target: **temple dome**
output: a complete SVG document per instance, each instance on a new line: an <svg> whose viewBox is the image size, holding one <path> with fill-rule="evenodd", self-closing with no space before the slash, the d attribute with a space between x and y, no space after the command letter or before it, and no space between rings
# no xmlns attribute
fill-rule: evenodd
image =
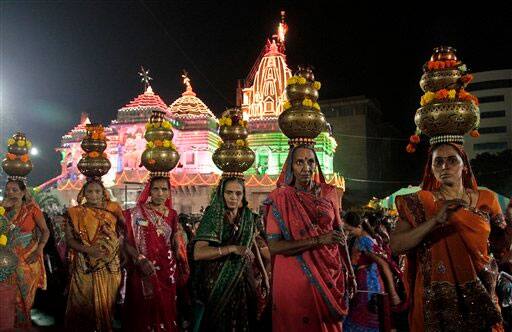
<svg viewBox="0 0 512 332"><path fill-rule="evenodd" d="M118 110L117 121L113 123L141 122L144 122L148 120L153 110L158 110L166 113L167 108L166 104L161 98L158 94L154 93L150 85L148 85L144 93L139 95L124 106Z"/></svg>
<svg viewBox="0 0 512 332"><path fill-rule="evenodd" d="M215 116L209 108L201 99L197 97L195 92L194 92L190 83L190 79L185 75L183 75L186 89L182 94L182 96L175 100L169 107L169 113L171 117L182 118L192 118L207 117L211 117L215 118Z"/></svg>

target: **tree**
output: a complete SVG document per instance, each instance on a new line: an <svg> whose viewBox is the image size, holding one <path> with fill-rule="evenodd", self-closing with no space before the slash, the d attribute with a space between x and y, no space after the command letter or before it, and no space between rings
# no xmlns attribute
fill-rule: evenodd
<svg viewBox="0 0 512 332"><path fill-rule="evenodd" d="M473 159L471 161L471 165L474 173L480 186L484 186L498 193L507 197L512 197L512 150L508 149L498 153L493 154L489 153L483 153L478 155Z"/></svg>

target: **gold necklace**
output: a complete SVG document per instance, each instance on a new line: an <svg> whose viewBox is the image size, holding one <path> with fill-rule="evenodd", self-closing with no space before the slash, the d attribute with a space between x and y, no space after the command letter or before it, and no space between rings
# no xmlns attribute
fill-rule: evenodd
<svg viewBox="0 0 512 332"><path fill-rule="evenodd" d="M466 188L463 188L462 193L461 191L460 197L458 197L456 198L460 200L467 201L464 198L464 194L466 194L468 198L469 204L471 204L471 196L467 192ZM440 188L439 193L445 201L447 200L446 196ZM460 195L456 195L458 196Z"/></svg>

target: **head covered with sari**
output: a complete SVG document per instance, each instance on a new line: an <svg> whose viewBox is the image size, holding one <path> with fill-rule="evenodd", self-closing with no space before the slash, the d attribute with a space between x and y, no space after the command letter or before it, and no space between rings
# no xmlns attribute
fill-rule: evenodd
<svg viewBox="0 0 512 332"><path fill-rule="evenodd" d="M289 153L285 162L282 170L277 182L277 187L284 185L294 185L295 179L293 172L293 166L294 158L295 154L298 149L302 148L310 150L314 153L316 164L316 168L313 174L313 181L316 183L326 183L325 178L321 169L318 157L315 151L314 146L307 144L300 144L296 145L291 145L290 148Z"/></svg>
<svg viewBox="0 0 512 332"><path fill-rule="evenodd" d="M143 190L140 194L137 200L137 206L139 206L143 205L147 203L151 196L151 192L152 186L155 181L161 180L165 180L168 186L169 192L169 196L166 200L164 204L170 211L172 208L172 198L170 193L171 187L171 185L170 180L168 176L153 176L155 177L150 177L149 182L148 180Z"/></svg>
<svg viewBox="0 0 512 332"><path fill-rule="evenodd" d="M247 221L252 217L252 213L248 207L248 203L246 197L246 191L243 179L236 177L222 177L212 197L209 205L205 211L200 225L212 225L210 226L216 229L205 229L205 227L200 227L196 236L195 241L200 240L206 240L221 243L222 241L223 222L226 214L226 205L224 195L225 188L227 183L234 181L242 185L243 191L242 205L239 209L238 213L241 218L240 222ZM208 238L203 238L205 236Z"/></svg>
<svg viewBox="0 0 512 332"><path fill-rule="evenodd" d="M436 149L443 145L448 145L454 148L461 158L463 162L465 168L462 175L462 181L464 188L471 189L475 191L478 190L477 183L475 178L467 155L464 150L462 145L456 143L450 142L445 142L432 145L429 150L428 155L428 159L425 168L422 182L421 187L423 190L430 191L436 190L441 187L441 183L436 179L434 174L432 170L433 158L433 154Z"/></svg>
<svg viewBox="0 0 512 332"><path fill-rule="evenodd" d="M110 196L103 183L101 180L101 177L87 177L86 181L80 190L77 196L77 202L80 206L81 205L85 204L87 200L85 196L85 193L88 186L92 184L98 184L102 189L103 195L103 199L106 203L111 201Z"/></svg>

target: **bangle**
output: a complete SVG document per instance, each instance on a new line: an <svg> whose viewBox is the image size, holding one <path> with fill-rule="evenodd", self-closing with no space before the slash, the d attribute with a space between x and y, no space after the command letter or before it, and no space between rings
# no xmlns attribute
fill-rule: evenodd
<svg viewBox="0 0 512 332"><path fill-rule="evenodd" d="M221 247L218 247L219 256L221 256L219 257L223 256L222 252Z"/></svg>

